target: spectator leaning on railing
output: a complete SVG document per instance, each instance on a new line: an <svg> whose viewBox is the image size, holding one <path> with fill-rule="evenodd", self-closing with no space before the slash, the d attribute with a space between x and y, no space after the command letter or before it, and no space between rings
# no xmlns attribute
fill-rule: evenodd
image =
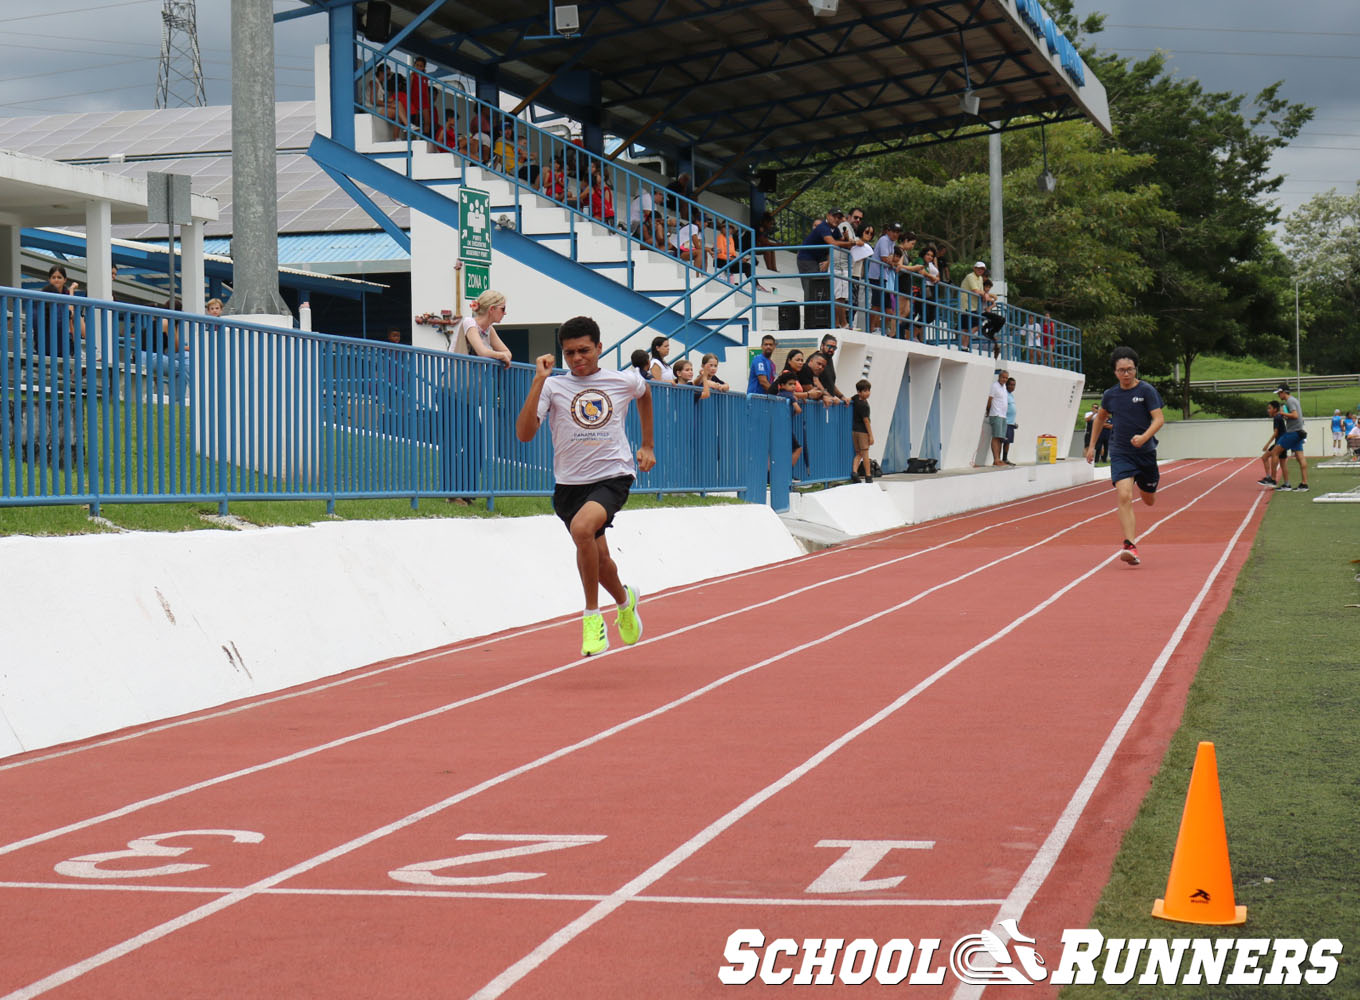
<svg viewBox="0 0 1360 1000"><path fill-rule="evenodd" d="M804 241L805 248L798 251L797 259L806 302L810 304L830 303L830 281L826 275L830 267L830 246L845 250L858 244L859 240L846 240L838 236L838 228L845 214L839 207L828 210L824 219L815 225ZM830 324L830 316L826 316L826 323ZM811 324L805 321L805 328Z"/></svg>
<svg viewBox="0 0 1360 1000"><path fill-rule="evenodd" d="M980 260L975 262L971 273L966 276L959 286L963 292L959 299L959 311L960 345L964 351L969 349L969 333L977 326L982 306L984 288L983 283L986 273L986 263Z"/></svg>
<svg viewBox="0 0 1360 1000"><path fill-rule="evenodd" d="M809 392L811 398L820 398L824 404L831 405L837 404L844 401L831 396L821 378L825 370L827 359L826 355L818 351L809 356L799 372L799 379L802 384ZM815 390L819 394L815 396L810 394Z"/></svg>
<svg viewBox="0 0 1360 1000"><path fill-rule="evenodd" d="M702 356L699 373L695 377L693 384L700 387L702 391L699 399L707 399L713 391L728 392L729 386L717 376L718 360L716 354L709 353Z"/></svg>
<svg viewBox="0 0 1360 1000"><path fill-rule="evenodd" d="M776 344L776 338L768 334L762 337L760 353L751 359L747 390L748 394L769 393L774 383L775 369L772 358Z"/></svg>
<svg viewBox="0 0 1360 1000"><path fill-rule="evenodd" d="M870 311L869 332L875 333L884 332L885 292L886 276L891 273L892 257L897 241L901 237L902 223L892 222L887 225L874 245L874 251L866 265L866 278L870 285Z"/></svg>
<svg viewBox="0 0 1360 1000"><path fill-rule="evenodd" d="M894 300L895 321L894 325L895 335L908 336L907 330L916 305L922 299L921 291L926 273L926 266L919 261L913 262L913 254L917 241L915 233L909 231L902 234L894 261L896 294Z"/></svg>
<svg viewBox="0 0 1360 1000"><path fill-rule="evenodd" d="M913 292L913 309L912 313L913 327L912 333L916 340L923 340L922 327L930 327L935 321L937 307L936 296L940 279L933 246L926 246L922 252L916 271L920 276L920 284Z"/></svg>
<svg viewBox="0 0 1360 1000"><path fill-rule="evenodd" d="M818 352L813 355L813 359L821 358L822 369L818 375L821 383L826 393L826 400L827 404L847 403L848 401L842 392L836 387L836 374L834 364L834 355L838 348L838 340L833 334L827 334L822 337Z"/></svg>

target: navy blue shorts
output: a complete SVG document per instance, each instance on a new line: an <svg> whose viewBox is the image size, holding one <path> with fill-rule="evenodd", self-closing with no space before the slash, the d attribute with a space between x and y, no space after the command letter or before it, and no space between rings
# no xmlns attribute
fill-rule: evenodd
<svg viewBox="0 0 1360 1000"><path fill-rule="evenodd" d="M1302 452L1304 449L1304 442L1300 432L1296 431L1287 432L1279 437L1276 442L1276 446L1287 452Z"/></svg>
<svg viewBox="0 0 1360 1000"><path fill-rule="evenodd" d="M1148 493L1155 493L1159 484L1160 474L1155 450L1146 452L1126 453L1111 452L1110 459L1111 481L1116 484L1123 479L1132 478L1136 486L1142 491Z"/></svg>

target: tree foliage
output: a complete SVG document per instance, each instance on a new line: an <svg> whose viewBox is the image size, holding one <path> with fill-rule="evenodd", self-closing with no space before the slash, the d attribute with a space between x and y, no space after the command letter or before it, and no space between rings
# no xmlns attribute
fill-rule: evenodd
<svg viewBox="0 0 1360 1000"><path fill-rule="evenodd" d="M1285 220L1284 248L1300 281L1301 321L1306 333L1310 368L1350 372L1360 370L1360 184L1354 193L1345 196L1333 190L1314 197Z"/></svg>
<svg viewBox="0 0 1360 1000"><path fill-rule="evenodd" d="M1045 127L1049 166L1059 179L1054 194L1041 194L1034 183L1043 165L1038 129L1005 133L1003 139L1006 275L1010 300L1083 327L1087 375L1108 379L1108 349L1125 342L1139 351L1145 371L1170 374L1178 362L1187 382L1194 359L1206 352L1275 354L1284 349L1284 330L1292 331L1292 286L1270 232L1279 215L1271 199L1282 180L1270 170L1270 156L1296 136L1313 112L1282 97L1278 82L1254 97L1206 90L1197 81L1172 76L1160 54L1135 62L1099 51L1080 40L1099 33L1104 19L1098 15L1077 22L1069 0L1055 0L1045 5L1082 53L1108 94L1114 136L1106 137L1084 122ZM837 168L795 207L818 216L831 201L862 205L870 222L900 221L959 262L986 255L989 219L987 144L980 138L851 162Z"/></svg>

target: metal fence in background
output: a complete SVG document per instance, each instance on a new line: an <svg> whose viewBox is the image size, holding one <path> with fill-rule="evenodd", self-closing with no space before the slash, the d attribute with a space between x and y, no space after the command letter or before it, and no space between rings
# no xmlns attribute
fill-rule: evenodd
<svg viewBox="0 0 1360 1000"><path fill-rule="evenodd" d="M102 502L212 501L224 512L231 500L381 498L541 496L552 492L551 440L546 427L529 444L518 441L513 426L534 374L531 365L504 366L483 359L42 292L0 289L0 505L89 504L95 514ZM638 477L637 491L725 493L786 509L791 459L789 403L777 397L716 392L704 399L692 387L653 384L657 468ZM848 408L804 404L808 438L817 437L807 480L847 479L851 452ZM636 408L630 408L630 437L639 443Z"/></svg>

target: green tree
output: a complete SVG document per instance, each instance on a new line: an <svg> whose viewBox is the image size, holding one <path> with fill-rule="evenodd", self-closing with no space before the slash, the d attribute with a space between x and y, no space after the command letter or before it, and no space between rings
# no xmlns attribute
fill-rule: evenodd
<svg viewBox="0 0 1360 1000"><path fill-rule="evenodd" d="M1268 169L1271 155L1294 137L1311 116L1312 110L1279 97L1279 83L1265 89L1249 103L1243 95L1206 92L1198 82L1169 76L1160 54L1133 64L1119 57L1096 58L1095 67L1109 94L1114 135L1109 145L1150 157L1141 180L1159 185L1174 221L1158 227L1155 241L1143 249L1154 279L1138 296L1138 311L1154 318L1154 334L1139 347L1146 366L1168 370L1179 361L1187 384L1195 358L1209 351L1243 352L1248 344L1273 336L1281 324L1277 300L1260 264L1272 254L1269 229L1279 218L1270 198L1282 181ZM1180 400L1185 417L1190 415L1188 384Z"/></svg>
<svg viewBox="0 0 1360 1000"><path fill-rule="evenodd" d="M1360 184L1353 194L1343 195L1334 190L1316 196L1285 219L1284 244L1292 274L1299 278L1301 323L1306 334L1308 367L1315 371L1351 372L1360 370Z"/></svg>

